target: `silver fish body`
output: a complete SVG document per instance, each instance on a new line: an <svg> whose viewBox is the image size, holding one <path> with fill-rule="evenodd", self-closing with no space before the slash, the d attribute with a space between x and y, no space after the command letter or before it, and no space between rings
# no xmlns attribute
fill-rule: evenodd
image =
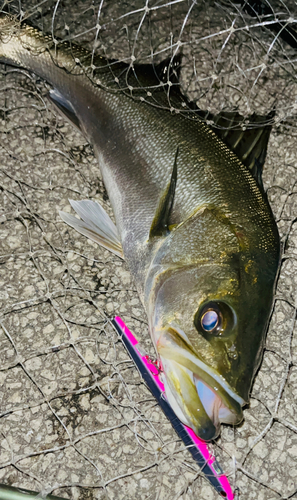
<svg viewBox="0 0 297 500"><path fill-rule="evenodd" d="M259 364L273 298L273 289L279 261L279 241L277 229L266 197L249 170L206 124L185 114L166 110L162 104L167 103L167 88L161 82L155 92L157 106L147 104L147 90L152 78L147 69L126 69L118 63L109 64L104 58L97 57L95 75L88 53L78 47L62 44L56 47L52 40L31 27L18 24L4 15L0 20L0 59L11 64L24 67L48 81L66 104L73 120L94 147L113 210L125 260L129 266L148 316L150 333L164 368L166 394L178 417L204 439L211 439L218 434L220 422L237 423L242 419L242 406L247 402L252 381Z"/></svg>

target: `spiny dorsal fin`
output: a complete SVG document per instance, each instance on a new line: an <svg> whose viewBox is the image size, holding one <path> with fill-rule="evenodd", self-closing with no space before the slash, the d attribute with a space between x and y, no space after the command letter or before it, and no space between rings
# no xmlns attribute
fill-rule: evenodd
<svg viewBox="0 0 297 500"><path fill-rule="evenodd" d="M60 211L59 214L63 221L75 229L80 233L112 252L121 258L124 258L121 244L116 227L108 215L99 203L88 200L77 201L69 200L72 207L81 218L79 219L70 214Z"/></svg>
<svg viewBox="0 0 297 500"><path fill-rule="evenodd" d="M160 198L156 213L151 226L149 237L162 236L168 231L169 219L173 204L174 198L177 179L177 159L178 155L179 147L177 147L173 168L170 181L166 187Z"/></svg>
<svg viewBox="0 0 297 500"><path fill-rule="evenodd" d="M265 29L269 29L277 33L277 38L279 37L289 44L292 48L297 49L297 32L295 28L297 26L293 18L291 21L289 19L285 22L280 22L275 19L278 17L271 6L271 2L265 2L265 3L261 0L238 0L234 3L240 3L244 11L248 13L250 16L258 19L263 16L268 21L267 25L265 22ZM270 22L273 20L274 22ZM292 24L290 27L291 22Z"/></svg>
<svg viewBox="0 0 297 500"><path fill-rule="evenodd" d="M227 112L223 111L216 115L198 109L197 112L200 117L209 122L212 129L237 156L245 166L247 166L258 183L263 189L262 178L262 172L264 163L266 158L267 148L275 112L273 109L267 116L256 115L255 113L246 119L237 112ZM241 126L244 122L244 128Z"/></svg>

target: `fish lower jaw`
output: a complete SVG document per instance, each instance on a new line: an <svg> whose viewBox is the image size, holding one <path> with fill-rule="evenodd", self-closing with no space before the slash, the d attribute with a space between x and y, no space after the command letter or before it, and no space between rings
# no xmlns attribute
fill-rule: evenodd
<svg viewBox="0 0 297 500"><path fill-rule="evenodd" d="M228 424L235 424L239 423L238 415L225 405L216 388L211 387L200 377L186 368L178 365L178 363L167 360L161 357L164 370L164 374L163 378L165 389L165 393L169 403L179 420L189 427L193 429L197 436L206 441L214 439L219 435L221 423Z"/></svg>
<svg viewBox="0 0 297 500"><path fill-rule="evenodd" d="M193 374L193 381L196 387L199 398L208 416L212 421L217 429L219 428L221 423L228 424L235 424L238 419L237 415L228 408L223 402L218 393L209 386L195 374Z"/></svg>

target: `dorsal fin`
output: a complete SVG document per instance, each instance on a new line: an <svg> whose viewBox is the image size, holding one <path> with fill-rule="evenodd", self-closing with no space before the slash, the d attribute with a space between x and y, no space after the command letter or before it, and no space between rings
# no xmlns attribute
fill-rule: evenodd
<svg viewBox="0 0 297 500"><path fill-rule="evenodd" d="M262 173L263 167L266 157L268 143L275 113L274 109L266 116L256 115L255 113L246 119L237 112L227 112L223 111L216 115L198 109L197 114L202 118L207 121L212 129L237 156L249 169L261 188L263 188L262 179Z"/></svg>
<svg viewBox="0 0 297 500"><path fill-rule="evenodd" d="M173 84L179 84L179 82L181 67L182 54L180 52L174 56L168 58L161 62L156 66L154 68L156 75L162 83L166 84L169 80Z"/></svg>
<svg viewBox="0 0 297 500"><path fill-rule="evenodd" d="M163 85L161 88L167 85L169 80L175 89L179 89L179 81L181 66L182 54L178 53L177 55L168 58L158 64L135 64L132 72L129 72L128 77L128 83L135 88L139 88L152 89L160 87L160 81Z"/></svg>
<svg viewBox="0 0 297 500"><path fill-rule="evenodd" d="M264 3L262 0L237 0L236 3L240 3L244 11L248 13L251 17L259 19L261 17L270 21L265 25L265 29L269 29L277 33L277 38L280 37L293 48L296 49L297 47L297 32L295 28L296 23L293 18L284 22L277 21L277 16L271 6L271 3L267 2ZM270 22L273 20L274 22Z"/></svg>
<svg viewBox="0 0 297 500"><path fill-rule="evenodd" d="M162 236L168 231L169 219L173 204L174 198L177 179L177 159L178 155L179 147L177 147L171 178L160 198L158 206L151 226L149 237Z"/></svg>

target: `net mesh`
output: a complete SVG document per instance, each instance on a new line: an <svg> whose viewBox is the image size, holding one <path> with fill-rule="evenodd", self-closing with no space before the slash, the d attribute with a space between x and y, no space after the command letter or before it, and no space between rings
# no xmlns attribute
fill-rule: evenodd
<svg viewBox="0 0 297 500"><path fill-rule="evenodd" d="M59 218L58 210L70 211L68 199L96 198L112 216L109 203L91 147L76 130L55 113L46 98L47 84L24 70L2 65L0 75L1 224L0 287L1 308L0 349L0 482L75 499L213 499L218 498L153 399L125 351L110 323L115 314L120 315L148 352L153 353L147 330L146 316L125 263L66 226ZM247 9L245 2L218 1L134 1L45 1L39 2L5 2L5 10L19 15L59 40L71 40L107 57L129 63L156 63L182 52L181 85L184 93L201 108L216 113L222 110L240 110L244 126L248 116L255 112L264 115L275 109L275 118L264 173L264 182L279 228L284 248L274 306L261 368L255 380L250 405L245 411L243 424L235 428L223 426L221 436L211 446L239 498L266 500L297 498L297 450L296 397L297 386L296 285L297 232L296 225L296 49L293 29L297 20L295 2L262 2L262 11ZM91 75L96 79L95 63Z"/></svg>

